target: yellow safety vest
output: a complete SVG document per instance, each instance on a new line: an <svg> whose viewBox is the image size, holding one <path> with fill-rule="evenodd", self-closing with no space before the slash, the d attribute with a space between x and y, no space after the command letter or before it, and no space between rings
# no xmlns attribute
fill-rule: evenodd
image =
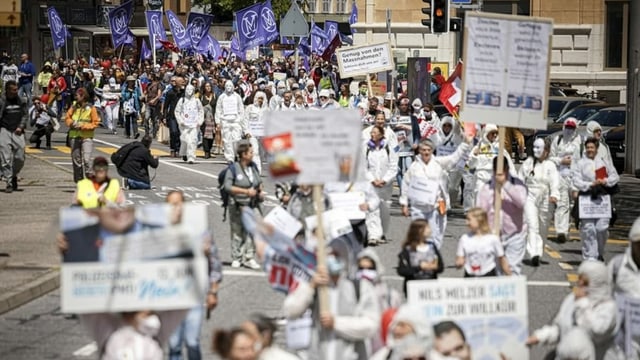
<svg viewBox="0 0 640 360"><path fill-rule="evenodd" d="M92 180L86 178L81 180L77 184L77 201L86 209L97 208L103 205L98 202L99 195L95 188ZM116 202L120 191L119 181L116 179L111 179L103 194L107 202Z"/></svg>
<svg viewBox="0 0 640 360"><path fill-rule="evenodd" d="M91 123L92 121L91 116L92 108L89 104L81 108L76 108L74 103L74 105L72 105L73 113L71 117L74 122L83 123ZM69 129L69 138L94 138L94 130Z"/></svg>

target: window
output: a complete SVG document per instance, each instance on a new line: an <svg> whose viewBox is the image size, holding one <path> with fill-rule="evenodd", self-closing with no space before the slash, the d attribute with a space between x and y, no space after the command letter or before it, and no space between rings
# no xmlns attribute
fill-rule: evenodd
<svg viewBox="0 0 640 360"><path fill-rule="evenodd" d="M331 0L322 0L322 12L325 13L331 13Z"/></svg>
<svg viewBox="0 0 640 360"><path fill-rule="evenodd" d="M530 5L530 0L485 0L483 4L482 10L486 12L490 12L503 14L516 15L531 16Z"/></svg>
<svg viewBox="0 0 640 360"><path fill-rule="evenodd" d="M310 13L315 13L316 11L316 0L309 0L307 1L308 11Z"/></svg>
<svg viewBox="0 0 640 360"><path fill-rule="evenodd" d="M628 3L620 2L606 2L605 47L605 68L626 68L627 64L627 45L628 27L627 23L628 15Z"/></svg>
<svg viewBox="0 0 640 360"><path fill-rule="evenodd" d="M347 12L346 4L347 0L337 0L337 7L336 12L340 14L348 13Z"/></svg>

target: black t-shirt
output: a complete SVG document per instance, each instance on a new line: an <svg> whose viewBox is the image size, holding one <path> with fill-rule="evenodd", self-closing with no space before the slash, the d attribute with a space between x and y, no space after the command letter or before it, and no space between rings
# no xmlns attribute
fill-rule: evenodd
<svg viewBox="0 0 640 360"><path fill-rule="evenodd" d="M12 132L16 130L20 124L22 120L23 115L22 110L22 103L19 97L16 97L12 99L6 98L5 101L5 106L2 114L0 114L0 127L4 128Z"/></svg>

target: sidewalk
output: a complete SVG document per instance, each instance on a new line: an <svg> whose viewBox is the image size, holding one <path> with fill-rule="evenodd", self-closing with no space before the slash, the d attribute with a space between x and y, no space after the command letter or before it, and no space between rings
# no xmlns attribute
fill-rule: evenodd
<svg viewBox="0 0 640 360"><path fill-rule="evenodd" d="M57 215L60 207L69 205L75 186L70 172L49 162L27 154L25 165L20 175L19 190L9 194L4 193L4 183L0 192L0 253L9 253L8 262L5 266L2 265L4 257L0 257L0 315L57 288L59 284L59 256L55 247L55 234L57 230Z"/></svg>

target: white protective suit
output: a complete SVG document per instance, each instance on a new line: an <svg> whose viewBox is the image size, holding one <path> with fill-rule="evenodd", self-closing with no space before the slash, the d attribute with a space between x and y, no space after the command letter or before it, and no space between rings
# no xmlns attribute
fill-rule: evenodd
<svg viewBox="0 0 640 360"><path fill-rule="evenodd" d="M597 154L597 156L605 161L613 162L609 147L605 142L603 137L601 135L600 139ZM589 121L586 125L586 137L582 140L583 144L587 138L594 137L594 132L598 130L602 133L602 128L598 122L594 121ZM576 158L580 157L584 157L584 146L581 146L582 153L577 154Z"/></svg>
<svg viewBox="0 0 640 360"><path fill-rule="evenodd" d="M225 92L219 96L216 106L215 119L221 122L222 126L221 131L224 144L224 156L226 161L233 162L235 158L235 143L240 140L247 129L247 125L244 121L244 107L242 97L238 94L234 92L234 85L229 79L225 84Z"/></svg>
<svg viewBox="0 0 640 360"><path fill-rule="evenodd" d="M261 91L257 91L254 95L254 103L247 106L244 115L244 123L247 127L247 132L252 135L250 136L249 141L254 151L253 161L257 166L260 173L262 173L262 162L261 160L264 152L261 146L259 139L263 136L264 126L264 120L263 118L265 111L269 110L269 107L267 97L265 93ZM259 105L258 99L262 99L262 105Z"/></svg>
<svg viewBox="0 0 640 360"><path fill-rule="evenodd" d="M596 360L596 355L594 346L588 334L584 329L578 328L573 328L567 332L567 333L560 341L556 349L556 360Z"/></svg>
<svg viewBox="0 0 640 360"><path fill-rule="evenodd" d="M594 160L584 157L573 163L571 167L573 186L578 192L585 192L590 190L593 183L596 179L596 170L604 167L607 173L606 184L605 186L610 187L618 183L619 176L613 164L606 161L596 155ZM609 234L608 230L610 217L595 219L580 219L580 236L582 243L582 251L583 259L602 259L604 255L604 248Z"/></svg>
<svg viewBox="0 0 640 360"><path fill-rule="evenodd" d="M197 147L198 133L200 126L204 121L204 111L201 101L194 96L195 89L192 85L188 85L185 90L185 96L177 102L175 112L175 117L180 129L180 146L179 155L186 158L191 165L196 159L196 151Z"/></svg>
<svg viewBox="0 0 640 360"><path fill-rule="evenodd" d="M566 157L574 159L575 154L580 153L581 139L577 134L575 129L567 128L566 124L571 121L576 122L575 118L567 118L563 127L563 133L557 137L551 139L551 144L549 158L557 167L560 179L559 184L559 196L554 215L554 223L556 231L559 237L564 236L566 240L568 238L570 219L570 212L573 202L571 195L571 165L565 165L560 162Z"/></svg>
<svg viewBox="0 0 640 360"><path fill-rule="evenodd" d="M612 297L608 277L608 268L600 261L583 261L578 270L578 274L587 276L589 280L586 296L577 299L573 292L566 296L552 324L544 326L534 332L534 336L544 345L556 345L575 327L581 328L587 332L596 350L596 360L615 360L623 358L614 342L618 315L615 301Z"/></svg>
<svg viewBox="0 0 640 360"><path fill-rule="evenodd" d="M494 124L486 124L482 132L482 137L480 141L471 151L469 155L468 168L474 172L475 184L472 204L477 202L477 195L481 188L492 179L493 173L493 159L498 155L499 147L499 137L493 142L489 142L487 135L491 132L499 130ZM504 156L507 160L510 171L512 176L516 176L515 170L516 168L512 161L508 151L505 148L504 152ZM478 150L477 154L474 153Z"/></svg>
<svg viewBox="0 0 640 360"><path fill-rule="evenodd" d="M275 110L280 106L283 101L283 95L286 90L286 86L284 81L279 81L276 87L276 94L270 98L268 106L269 105L269 110Z"/></svg>
<svg viewBox="0 0 640 360"><path fill-rule="evenodd" d="M380 206L367 217L367 228L371 239L379 239L387 234L390 218L390 206L394 180L397 174L397 169L398 157L392 145L383 139L383 143L376 147L372 140L367 141L364 147L364 155L366 159L366 169L365 176L367 181L371 183L375 180L382 180L386 183L381 187L372 186L380 199Z"/></svg>
<svg viewBox="0 0 640 360"><path fill-rule="evenodd" d="M370 360L401 360L405 358L404 350L416 342L423 343L425 353L430 352L434 341L434 333L432 324L426 314L414 305L406 304L402 304L398 309L388 329L387 342L386 346L374 354ZM399 322L410 324L413 329L412 333L398 339L393 336L393 330ZM427 358L432 360L432 357Z"/></svg>
<svg viewBox="0 0 640 360"><path fill-rule="evenodd" d="M446 156L454 153L460 144L464 142L464 136L458 122L454 120L451 116L445 116L440 121L440 126L434 140L436 147L436 156ZM468 156L465 155L448 174L448 179L447 186L450 198L452 202L457 204L459 202L460 190L460 186L464 169ZM448 124L452 126L451 130L446 135L441 127L445 124Z"/></svg>
<svg viewBox="0 0 640 360"><path fill-rule="evenodd" d="M121 89L119 84L117 84L115 78L109 78L108 84L104 85L102 92L102 97L103 101L102 104L104 108L106 127L115 134L119 115L120 103Z"/></svg>
<svg viewBox="0 0 640 360"><path fill-rule="evenodd" d="M545 147L545 143L543 139L535 139L533 146L533 157L529 157L522 165L519 172L519 176L525 183L528 190L528 194L524 210L528 229L527 238L527 251L531 257L541 257L543 254L544 240L546 240L548 235L549 219L549 200L551 196L557 200L559 196L558 190L559 182L559 178L555 164L547 159L539 160L544 153Z"/></svg>
<svg viewBox="0 0 640 360"><path fill-rule="evenodd" d="M336 204L332 203L331 198L333 193L342 193L351 192L364 194L364 200L368 207L368 209L365 213L364 224L366 228L367 235L367 239L359 238L357 234L356 239L363 242L374 239L380 239L382 235L382 227L380 223L380 199L370 182L364 181L357 181L355 182L334 182L326 183L323 190L325 195L329 198L330 205L333 209ZM362 222L361 218L350 218L352 225ZM372 227L369 224L377 221L376 225ZM377 232L372 233L368 232L370 228Z"/></svg>
<svg viewBox="0 0 640 360"><path fill-rule="evenodd" d="M384 136L389 146L392 151L397 147L398 143L396 134L390 126L386 125L384 127ZM362 142L366 142L371 139L371 131L375 125L370 125L365 128L362 132Z"/></svg>
<svg viewBox="0 0 640 360"><path fill-rule="evenodd" d="M432 232L432 238L438 249L441 248L446 228L447 220L446 211L444 215L440 214L438 207L438 200L444 200L446 205L447 211L450 207L450 201L447 186L447 177L449 173L469 151L470 145L465 142L463 142L452 155L438 157L432 156L429 162L425 163L422 159L422 156L417 156L405 174L402 181L401 192L399 199L400 206L410 206L411 220L424 219L428 221ZM434 189L436 201L429 203L423 203L418 199L410 199L412 196L411 186L413 181L415 181L416 187L425 189L425 186L430 189Z"/></svg>

